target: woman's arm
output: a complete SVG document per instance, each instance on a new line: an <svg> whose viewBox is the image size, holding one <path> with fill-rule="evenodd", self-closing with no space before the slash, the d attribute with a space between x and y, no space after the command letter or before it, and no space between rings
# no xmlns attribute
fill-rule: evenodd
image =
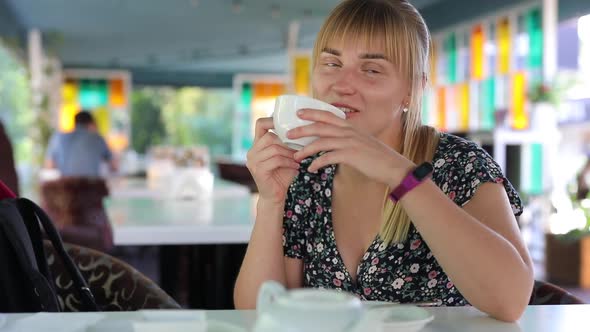
<svg viewBox="0 0 590 332"><path fill-rule="evenodd" d="M293 151L283 146L275 134L267 131L273 127L272 118L262 118L257 121L254 145L248 153L246 165L253 176L259 190L259 198L257 206L257 216L248 247L234 289L234 304L237 309L255 309L258 290L263 282L267 280L275 280L287 286L296 286L301 279L301 263L299 263L299 276L290 276L297 273L297 261L288 260L284 257L283 244L283 218L288 189L298 173L299 164L293 160Z"/></svg>
<svg viewBox="0 0 590 332"><path fill-rule="evenodd" d="M264 281L273 280L280 282L288 288L295 288L302 287L302 263L300 259L285 257L283 253L282 232L283 207L259 201L257 209L257 218L243 262L234 288L234 302L236 309L255 309L258 290Z"/></svg>
<svg viewBox="0 0 590 332"><path fill-rule="evenodd" d="M533 285L533 266L527 250L520 236L514 215L502 184L492 183L481 184L471 200L462 209L446 197L432 181L426 181L403 197L400 202L418 230L430 248L443 269L459 290L472 305L498 319L506 321L514 321L521 316L528 303Z"/></svg>
<svg viewBox="0 0 590 332"><path fill-rule="evenodd" d="M283 205L274 204L259 200L257 206L257 217L243 262L235 285L234 294L234 302L236 309L255 309L258 290L261 284L267 280L275 280L286 285L285 261L284 261L282 239L282 231Z"/></svg>

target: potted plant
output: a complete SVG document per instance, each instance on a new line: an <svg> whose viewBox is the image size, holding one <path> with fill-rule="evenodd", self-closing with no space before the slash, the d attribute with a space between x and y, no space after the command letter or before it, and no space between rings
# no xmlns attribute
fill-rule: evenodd
<svg viewBox="0 0 590 332"><path fill-rule="evenodd" d="M557 126L557 110L559 102L558 94L555 88L549 84L541 82L533 85L528 95L528 99L531 105L529 114L530 122L529 128L533 130L554 130Z"/></svg>
<svg viewBox="0 0 590 332"><path fill-rule="evenodd" d="M555 130L558 122L558 113L561 103L566 99L568 95L580 82L579 74L573 72L563 71L556 75L554 79L547 82L542 81L532 84L527 96L530 107L529 110L530 124L529 128L533 130Z"/></svg>
<svg viewBox="0 0 590 332"><path fill-rule="evenodd" d="M585 288L590 288L590 235L590 203L590 199L585 198L580 200L574 194L570 196L571 207L561 206L556 212L551 215L549 223L549 231L545 236L545 258L546 276L548 280L554 283L562 285L570 285Z"/></svg>

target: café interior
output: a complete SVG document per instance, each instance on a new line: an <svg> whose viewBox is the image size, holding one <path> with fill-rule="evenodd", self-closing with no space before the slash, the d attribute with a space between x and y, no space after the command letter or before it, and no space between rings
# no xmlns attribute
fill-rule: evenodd
<svg viewBox="0 0 590 332"><path fill-rule="evenodd" d="M47 212L103 311L69 316L69 311L84 311L75 295L61 288L60 314L0 314L0 331L35 330L43 326L62 331L132 330L267 331L304 331L286 321L277 329L260 329L261 312L235 309L233 290L256 219L258 188L246 166L247 154L254 144L256 119L272 116L277 96L285 94L311 96L312 49L318 32L327 15L341 1L281 0L50 0L0 0L0 120L12 150L0 149L0 180L19 196L32 200ZM533 261L535 285L530 303L520 321L509 323L499 322L472 308L459 310L442 306L419 306L428 316L425 331L586 331L590 304L590 182L590 117L590 0L410 0L425 20L432 37L429 79L422 103L422 123L477 143L494 159L522 199L524 211L518 218L518 228ZM47 164L52 137L76 129L75 115L88 110L118 167L101 164L98 177L69 177ZM309 317L316 327L342 313L328 313ZM67 267L51 258L49 270L58 278ZM265 310L272 312L284 302L277 301ZM12 167L13 175L3 171Z"/></svg>

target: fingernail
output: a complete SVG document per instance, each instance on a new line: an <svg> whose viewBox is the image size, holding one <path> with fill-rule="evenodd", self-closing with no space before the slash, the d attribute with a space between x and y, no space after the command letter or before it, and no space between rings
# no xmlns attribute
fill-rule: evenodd
<svg viewBox="0 0 590 332"><path fill-rule="evenodd" d="M297 113L297 115L301 116L302 115L305 113L304 110L298 110Z"/></svg>

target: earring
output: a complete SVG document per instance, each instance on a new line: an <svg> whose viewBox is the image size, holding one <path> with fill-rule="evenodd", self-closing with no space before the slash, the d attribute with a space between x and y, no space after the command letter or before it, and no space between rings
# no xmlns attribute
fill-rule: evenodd
<svg viewBox="0 0 590 332"><path fill-rule="evenodd" d="M408 108L407 106L404 106L402 110L404 113L407 113L409 109Z"/></svg>

